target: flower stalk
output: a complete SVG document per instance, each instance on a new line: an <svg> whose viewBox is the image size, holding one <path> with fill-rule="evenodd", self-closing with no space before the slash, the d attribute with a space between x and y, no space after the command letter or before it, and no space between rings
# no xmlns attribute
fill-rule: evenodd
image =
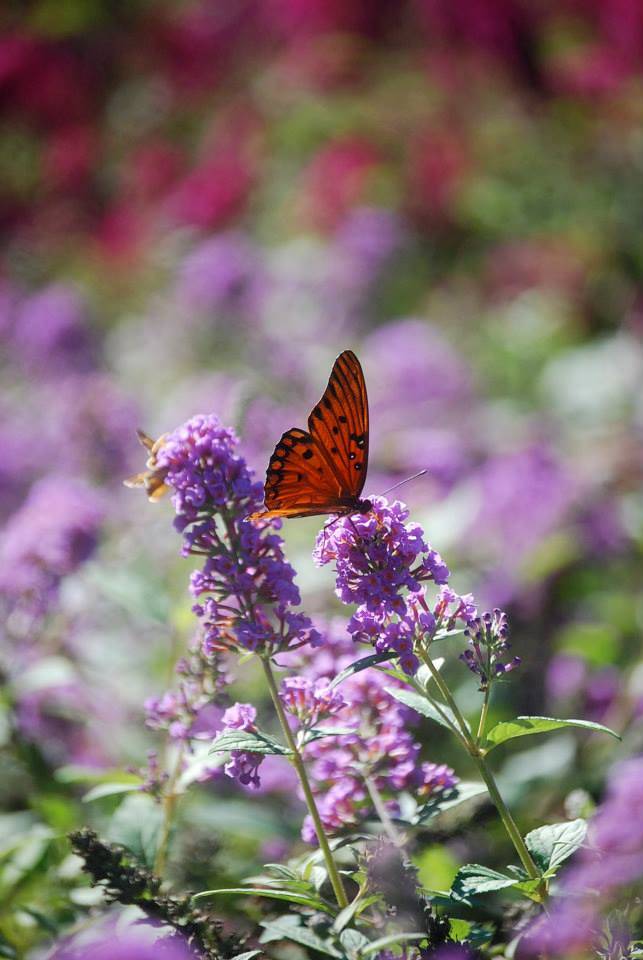
<svg viewBox="0 0 643 960"><path fill-rule="evenodd" d="M492 801L498 812L507 833L524 868L531 879L540 879L540 873L525 844L519 829L501 795L492 772L480 747L480 731L484 729L486 715L485 706L488 710L488 691L486 692L477 737L473 739L468 725L447 685L437 669L425 647L420 644L420 656L429 670L444 701L450 708L458 724L461 739L467 751L474 761L487 788Z"/></svg>
<svg viewBox="0 0 643 960"><path fill-rule="evenodd" d="M272 700L285 738L291 753L291 761L297 773L308 809L314 825L320 848L324 857L329 878L339 907L343 909L349 902L326 835L308 777L303 758L288 722L283 706L281 702L269 657L262 657L261 661Z"/></svg>

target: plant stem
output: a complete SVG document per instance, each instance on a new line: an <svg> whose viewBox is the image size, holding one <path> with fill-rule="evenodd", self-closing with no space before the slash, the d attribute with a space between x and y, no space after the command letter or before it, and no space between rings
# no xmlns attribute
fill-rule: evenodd
<svg viewBox="0 0 643 960"><path fill-rule="evenodd" d="M402 848L405 844L405 840L394 824L386 808L384 801L378 788L372 778L366 775L364 781L373 805L388 838L396 848Z"/></svg>
<svg viewBox="0 0 643 960"><path fill-rule="evenodd" d="M481 744L484 737L487 718L490 699L490 685L488 684L484 692L484 700L482 708L477 732L476 741L478 748Z"/></svg>
<svg viewBox="0 0 643 960"><path fill-rule="evenodd" d="M292 761L299 778L309 812L313 821L332 887L339 906L343 909L349 902L338 870L333 858L306 771L304 761L290 727L278 693L277 687L271 665L268 657L262 657L261 660L273 703L285 738L292 755Z"/></svg>
<svg viewBox="0 0 643 960"><path fill-rule="evenodd" d="M522 864L530 878L539 880L540 874L526 846L518 828L498 789L497 785L483 753L472 736L467 723L449 689L426 650L420 645L420 655L430 672L444 700L451 709L457 721L466 748L476 764L487 787L490 796L500 816L506 831L512 842ZM484 703L488 708L488 697ZM483 707L484 718L486 718L486 712Z"/></svg>
<svg viewBox="0 0 643 960"><path fill-rule="evenodd" d="M175 763L163 796L163 818L157 851L154 862L154 872L158 876L162 877L165 868L170 834L179 795L176 792L176 786L181 770L185 745L181 743L178 748Z"/></svg>

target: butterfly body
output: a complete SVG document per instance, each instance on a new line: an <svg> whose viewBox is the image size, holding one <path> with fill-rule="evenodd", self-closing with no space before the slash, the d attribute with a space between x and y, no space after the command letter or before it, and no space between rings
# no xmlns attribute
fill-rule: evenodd
<svg viewBox="0 0 643 960"><path fill-rule="evenodd" d="M308 418L308 431L293 427L282 435L269 461L264 490L264 510L251 515L250 519L279 517L292 518L328 514L347 515L353 513L366 514L372 509L371 501L361 498L367 472L369 432L367 392L361 366L353 351L344 351L335 361L326 391Z"/></svg>

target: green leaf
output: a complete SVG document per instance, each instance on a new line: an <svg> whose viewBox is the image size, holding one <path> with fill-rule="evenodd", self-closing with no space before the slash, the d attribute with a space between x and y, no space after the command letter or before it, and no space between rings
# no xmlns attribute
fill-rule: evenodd
<svg viewBox="0 0 643 960"><path fill-rule="evenodd" d="M152 867L156 854L163 821L163 809L147 794L138 792L127 796L114 813L109 823L107 832L109 841L123 844L146 866Z"/></svg>
<svg viewBox="0 0 643 960"><path fill-rule="evenodd" d="M244 953L235 955L231 960L249 960L260 955L262 951L257 949L245 952Z"/></svg>
<svg viewBox="0 0 643 960"><path fill-rule="evenodd" d="M538 867L543 871L553 872L581 846L585 840L587 832L587 822L581 818L570 821L546 825L536 829L527 834L525 838L525 844L532 855Z"/></svg>
<svg viewBox="0 0 643 960"><path fill-rule="evenodd" d="M267 755L277 755L284 756L289 755L289 750L273 738L259 731L254 732L237 730L228 730L218 736L213 742L210 748L210 752L247 751Z"/></svg>
<svg viewBox="0 0 643 960"><path fill-rule="evenodd" d="M359 893L355 898L355 899L339 912L333 924L332 928L335 933L340 933L352 919L360 905L361 899L362 899Z"/></svg>
<svg viewBox="0 0 643 960"><path fill-rule="evenodd" d="M141 777L137 774L115 768L98 770L94 768L71 764L57 768L54 773L54 777L57 782L67 784L85 783L90 784L115 783L141 785Z"/></svg>
<svg viewBox="0 0 643 960"><path fill-rule="evenodd" d="M339 673L333 680L330 685L333 688L341 684L344 680L353 675L364 670L384 662L389 661L397 656L393 651L385 651L385 652L373 654L355 661Z"/></svg>
<svg viewBox="0 0 643 960"><path fill-rule="evenodd" d="M457 786L430 799L425 803L418 807L412 822L416 824L425 823L432 818L449 810L475 797L487 792L487 788L483 783L471 781L461 781Z"/></svg>
<svg viewBox="0 0 643 960"><path fill-rule="evenodd" d="M349 960L358 960L362 953L363 948L369 946L369 941L367 937L360 932L353 929L346 929L340 934L339 941L342 948L346 953Z"/></svg>
<svg viewBox="0 0 643 960"><path fill-rule="evenodd" d="M479 864L466 864L459 869L452 884L451 893L460 898L469 899L470 897L514 886L516 882L515 878L503 874Z"/></svg>
<svg viewBox="0 0 643 960"><path fill-rule="evenodd" d="M312 728L307 731L303 739L303 745L307 745L318 740L331 736L342 736L354 733L354 730L344 727L330 727L326 728Z"/></svg>
<svg viewBox="0 0 643 960"><path fill-rule="evenodd" d="M608 727L589 721L573 719L562 719L534 716L519 716L513 720L496 724L488 733L483 746L488 751L509 740L524 736L543 733L569 727L575 727L605 733L620 740L620 736Z"/></svg>
<svg viewBox="0 0 643 960"><path fill-rule="evenodd" d="M385 936L369 943L368 947L362 948L362 955L365 957L378 952L388 947L404 942L417 942L427 939L427 932L412 932L410 933L398 933Z"/></svg>
<svg viewBox="0 0 643 960"><path fill-rule="evenodd" d="M89 802L109 796L137 791L139 791L142 781L139 777L136 783L119 783L115 782L98 784L87 792L82 798L82 802Z"/></svg>
<svg viewBox="0 0 643 960"><path fill-rule="evenodd" d="M241 895L263 897L276 900L290 902L311 907L320 911L331 912L328 906L322 899L310 894L303 894L293 891L275 888L244 887L236 888L222 888L202 891L193 895L192 899L196 900L210 896L223 895Z"/></svg>
<svg viewBox="0 0 643 960"><path fill-rule="evenodd" d="M386 691L398 701L453 732L453 727L457 728L457 722L453 714L448 706L440 704L440 710L438 710L433 701L416 692L403 688L387 687Z"/></svg>
<svg viewBox="0 0 643 960"><path fill-rule="evenodd" d="M324 940L305 927L301 926L299 916L285 916L268 921L261 921L265 931L261 938L262 943L285 939L298 943L327 955L341 958L341 953L330 943Z"/></svg>

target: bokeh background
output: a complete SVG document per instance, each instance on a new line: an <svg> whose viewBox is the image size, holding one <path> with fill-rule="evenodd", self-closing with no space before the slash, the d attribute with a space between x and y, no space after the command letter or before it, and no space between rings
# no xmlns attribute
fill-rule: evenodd
<svg viewBox="0 0 643 960"><path fill-rule="evenodd" d="M240 0L185 2L40 0L4 5L0 43L0 333L3 389L0 410L0 590L4 608L0 940L32 952L90 911L96 902L65 845L64 832L81 822L107 829L115 798L82 804L88 773L140 765L163 741L145 726L143 701L166 688L194 627L171 509L122 488L122 478L143 467L136 426L156 436L195 413L214 412L239 431L243 451L260 476L277 436L304 419L324 387L334 356L351 346L363 361L371 399L371 465L366 492L375 492L425 467L430 473L400 491L454 572L454 585L511 612L514 650L524 662L493 706L495 719L521 712L597 719L623 732L623 743L567 734L503 749L500 780L523 825L592 809L611 764L643 746L642 576L643 368L643 8L639 0ZM184 807L172 860L175 882L194 889L238 881L262 862L296 849L301 808L283 802L280 772L257 799L220 780L196 788ZM464 859L504 862L493 820L484 807L439 843L426 831L416 859L430 887L446 887ZM317 520L288 523L284 534L310 614L345 617L333 597L331 577L309 560ZM428 734L427 754L468 774L450 744ZM251 666L236 679L241 698L261 698ZM465 698L476 686L456 658L449 672Z"/></svg>

